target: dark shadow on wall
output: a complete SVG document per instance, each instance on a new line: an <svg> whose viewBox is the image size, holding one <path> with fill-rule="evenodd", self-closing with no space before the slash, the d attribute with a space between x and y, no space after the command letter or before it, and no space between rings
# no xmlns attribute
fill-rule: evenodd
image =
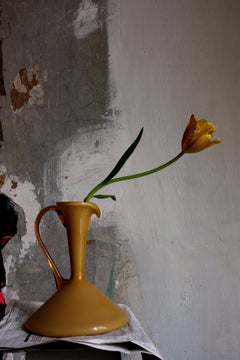
<svg viewBox="0 0 240 360"><path fill-rule="evenodd" d="M0 244L1 250L3 249L8 242L17 232L17 226L18 218L17 213L16 213L12 202L10 198L3 194L0 194L0 237L1 241ZM3 288L6 284L6 277L5 270L3 262L2 254L0 252L0 288Z"/></svg>
<svg viewBox="0 0 240 360"><path fill-rule="evenodd" d="M6 286L6 274L2 254L2 250L9 241L17 232L17 227L18 217L15 211L13 203L10 198L3 194L0 194L0 251L0 307L0 320L4 316L5 312L5 306L6 308L5 300L1 291L2 288Z"/></svg>

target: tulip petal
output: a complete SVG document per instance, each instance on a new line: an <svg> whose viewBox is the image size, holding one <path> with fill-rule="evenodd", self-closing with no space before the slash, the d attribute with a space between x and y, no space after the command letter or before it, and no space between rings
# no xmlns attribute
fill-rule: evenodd
<svg viewBox="0 0 240 360"><path fill-rule="evenodd" d="M192 139L194 136L194 135L196 128L197 121L194 114L192 114L190 118L189 122L184 132L182 139L182 149L185 153L185 149L187 149L191 143Z"/></svg>
<svg viewBox="0 0 240 360"><path fill-rule="evenodd" d="M213 123L209 122L205 119L196 120L196 116L192 115L185 131L183 135L182 142L182 151L186 153L193 153L201 151L208 147L221 142L221 140L217 138L216 140L212 141L211 140L216 130L216 129Z"/></svg>

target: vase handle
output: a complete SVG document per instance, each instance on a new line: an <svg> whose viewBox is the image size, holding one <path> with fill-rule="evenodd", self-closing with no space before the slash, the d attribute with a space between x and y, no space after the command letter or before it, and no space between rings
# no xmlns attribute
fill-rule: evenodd
<svg viewBox="0 0 240 360"><path fill-rule="evenodd" d="M48 212L49 211L56 211L62 223L63 223L63 219L62 215L60 211L56 205L52 205L42 209L37 216L35 220L34 227L35 234L41 248L43 252L46 257L51 270L52 270L55 279L56 285L58 289L62 287L62 286L66 281L62 276L45 245L40 235L40 222L44 214Z"/></svg>

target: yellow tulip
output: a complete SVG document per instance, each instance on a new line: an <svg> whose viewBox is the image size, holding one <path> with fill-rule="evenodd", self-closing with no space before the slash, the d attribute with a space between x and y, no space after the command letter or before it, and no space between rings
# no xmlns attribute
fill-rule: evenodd
<svg viewBox="0 0 240 360"><path fill-rule="evenodd" d="M134 179L149 175L157 172L173 164L179 159L186 153L193 153L201 151L208 147L221 142L222 141L218 138L212 141L211 140L216 130L214 125L210 122L204 119L196 120L195 116L192 114L189 123L183 135L182 142L182 149L180 153L176 156L167 162L161 165L146 171L124 176L118 177L115 176L119 171L125 163L135 149L139 142L141 138L143 131L143 127L135 140L124 153L113 169L106 178L94 187L88 194L85 198L83 202L89 202L93 196L100 199L109 198L116 200L115 195L109 195L95 194L100 190L107 185L122 181Z"/></svg>
<svg viewBox="0 0 240 360"><path fill-rule="evenodd" d="M205 119L196 120L196 116L192 115L186 129L183 135L182 142L182 151L185 153L193 153L201 151L211 146L222 142L219 138L212 141L211 140L216 130L216 129L213 123L209 122Z"/></svg>

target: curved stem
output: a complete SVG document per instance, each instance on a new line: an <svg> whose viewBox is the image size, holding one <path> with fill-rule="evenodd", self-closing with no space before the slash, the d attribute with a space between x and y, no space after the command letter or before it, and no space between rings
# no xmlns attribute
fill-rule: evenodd
<svg viewBox="0 0 240 360"><path fill-rule="evenodd" d="M159 171L169 166L175 162L184 155L184 152L182 150L178 155L169 161L164 164L144 172L139 173L110 179L108 182L104 182L104 180L91 190L84 200L84 202L89 202L96 192L98 191L105 186L110 184L118 182L123 181L129 180L141 177L147 176L154 173Z"/></svg>
<svg viewBox="0 0 240 360"><path fill-rule="evenodd" d="M114 183L116 182L129 180L133 179L150 175L164 169L165 168L169 166L175 162L184 155L184 152L182 151L175 157L169 161L164 164L150 170L143 172L127 176L120 177L111 179L108 184Z"/></svg>

